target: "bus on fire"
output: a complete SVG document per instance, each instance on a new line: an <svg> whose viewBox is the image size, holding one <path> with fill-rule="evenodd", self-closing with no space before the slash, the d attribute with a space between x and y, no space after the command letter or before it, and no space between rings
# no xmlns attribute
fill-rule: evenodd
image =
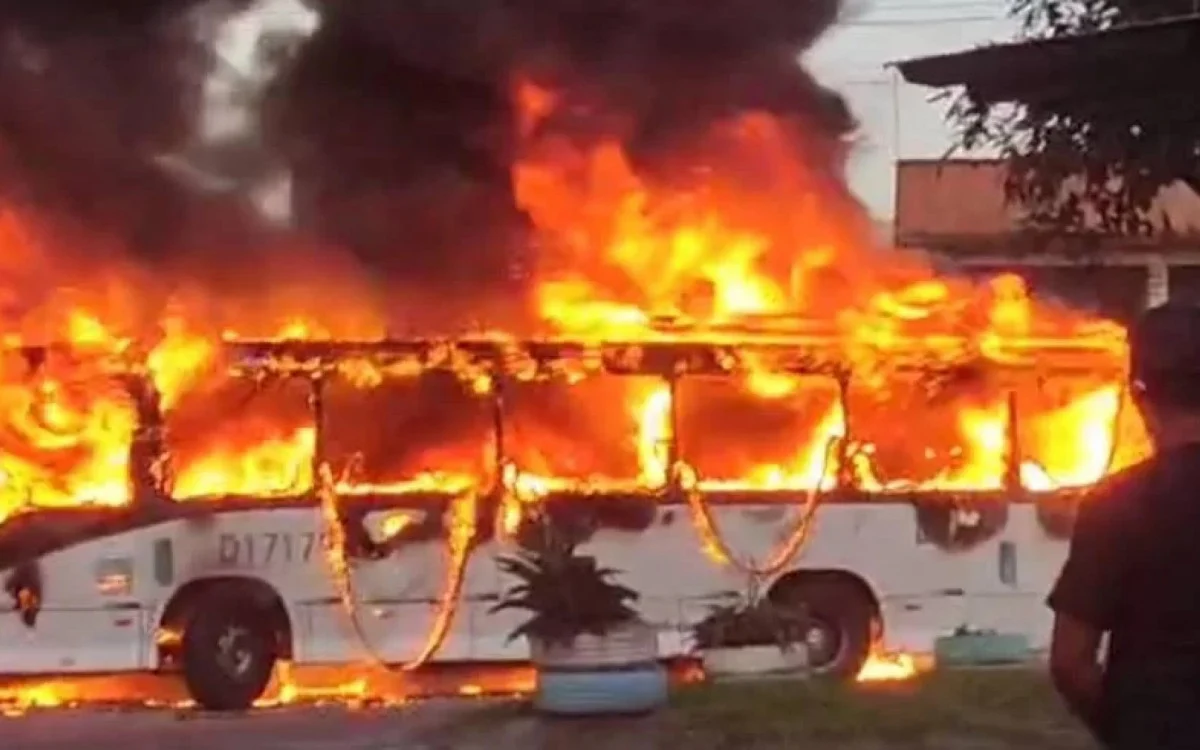
<svg viewBox="0 0 1200 750"><path fill-rule="evenodd" d="M488 614L506 583L493 558L506 551L531 502L584 532L589 553L619 570L640 595L640 614L657 629L663 658L688 653L688 628L712 605L742 596L753 578L775 602L805 605L812 619L804 639L813 670L852 677L875 650L928 652L934 639L964 625L1025 634L1036 647L1046 641L1048 622L1040 601L1063 558L1072 509L1086 486L1112 467L1123 398L1111 350L1081 340L1009 350L1005 356L940 363L914 341L911 361L888 363L890 402L914 410L884 415L870 400L856 399L856 373L811 335L767 333L677 335L622 342L478 338L357 342L245 341L226 344L231 372L259 391L276 388L304 410L307 457L292 488L264 497L237 493L182 500L174 493L173 457L160 396L144 369L122 364L103 371L127 394L136 415L127 452L132 502L115 507L36 508L12 514L0 524L0 672L11 676L178 671L195 701L214 710L246 707L261 695L278 661L300 665L357 663L364 657L410 670L431 662L525 660L528 647L507 641L513 622L506 613ZM359 403L397 381L419 389L426 416L388 432L387 450L439 437L435 416L449 409L446 393L458 390L482 432L478 471L428 473L395 482L362 479L362 457L338 443L339 392L354 390L356 421L388 428L388 409ZM564 462L559 445L532 453L517 414L530 401L553 403L555 390L579 382L626 382L639 380L634 433L611 437L634 459L626 480L613 480L612 465ZM957 408L995 453L933 452L917 445L937 429L937 391L988 389L991 407ZM804 417L754 442L720 387L752 379ZM786 451L790 469L753 473L706 459L748 446ZM1092 469L1067 479L1060 441L1087 439ZM919 480L889 479L898 456L942 464ZM1087 414L1087 435L1062 434L1046 416L1068 408ZM62 353L30 347L22 353L31 372ZM688 406L691 387L717 389L698 396L707 417L699 422ZM583 429L553 416L564 433ZM615 410L616 402L600 394L601 408ZM578 479L558 478L573 464ZM234 403L229 418L251 407Z"/></svg>

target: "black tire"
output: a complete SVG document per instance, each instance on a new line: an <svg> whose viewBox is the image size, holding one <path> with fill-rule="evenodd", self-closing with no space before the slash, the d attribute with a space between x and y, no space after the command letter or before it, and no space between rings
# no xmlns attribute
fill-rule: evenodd
<svg viewBox="0 0 1200 750"><path fill-rule="evenodd" d="M277 637L270 625L272 618L247 597L233 596L214 591L196 603L184 629L181 652L183 677L190 696L203 708L215 711L236 711L248 709L264 693L269 682L277 659Z"/></svg>
<svg viewBox="0 0 1200 750"><path fill-rule="evenodd" d="M812 625L806 640L810 650L810 668L813 674L851 680L856 677L869 657L874 639L876 613L873 605L855 585L835 580L812 579L784 585L771 592L770 598L776 605L804 610ZM822 641L816 642L817 633Z"/></svg>

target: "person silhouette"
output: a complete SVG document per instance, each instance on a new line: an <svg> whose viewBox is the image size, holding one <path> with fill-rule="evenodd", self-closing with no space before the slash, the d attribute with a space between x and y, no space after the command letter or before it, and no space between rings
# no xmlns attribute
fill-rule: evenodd
<svg viewBox="0 0 1200 750"><path fill-rule="evenodd" d="M1130 393L1156 447L1153 456L1103 480L1083 503L1076 518L1068 557L1046 601L1055 614L1050 653L1050 672L1058 692L1103 745L1114 750L1166 750L1200 748L1200 328L1200 307L1169 303L1146 311L1130 330Z"/></svg>

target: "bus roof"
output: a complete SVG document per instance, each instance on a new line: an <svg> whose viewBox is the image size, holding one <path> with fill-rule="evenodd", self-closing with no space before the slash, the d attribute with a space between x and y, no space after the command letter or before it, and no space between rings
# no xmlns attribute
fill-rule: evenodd
<svg viewBox="0 0 1200 750"><path fill-rule="evenodd" d="M884 346L813 333L705 331L692 333L656 334L607 339L553 337L520 339L491 334L453 338L390 338L375 340L239 340L226 343L233 368L240 375L303 375L360 364L415 374L427 370L475 371L543 377L557 373L670 376L727 376L751 371L846 377L862 367L915 372L938 372L971 367L1031 369L1067 373L1111 373L1124 369L1125 354L1109 340L1028 337L989 341L961 336L888 337Z"/></svg>

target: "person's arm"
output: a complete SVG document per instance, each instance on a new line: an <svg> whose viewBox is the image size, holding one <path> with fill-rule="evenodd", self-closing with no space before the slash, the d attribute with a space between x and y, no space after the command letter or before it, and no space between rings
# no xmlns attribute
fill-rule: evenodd
<svg viewBox="0 0 1200 750"><path fill-rule="evenodd" d="M1119 493L1101 491L1086 500L1077 517L1067 560L1047 601L1055 613L1050 653L1050 671L1055 686L1073 713L1080 718L1097 737L1103 739L1107 733L1102 708L1103 671L1098 659L1102 634L1111 629L1124 582L1128 545L1122 537L1122 524L1117 521L1126 498Z"/></svg>
<svg viewBox="0 0 1200 750"><path fill-rule="evenodd" d="M1102 705L1103 671L1098 662L1098 653L1102 632L1095 627L1070 615L1056 614L1054 623L1050 654L1050 670L1054 686L1066 703L1071 712L1084 722L1095 737L1103 739L1106 733Z"/></svg>

